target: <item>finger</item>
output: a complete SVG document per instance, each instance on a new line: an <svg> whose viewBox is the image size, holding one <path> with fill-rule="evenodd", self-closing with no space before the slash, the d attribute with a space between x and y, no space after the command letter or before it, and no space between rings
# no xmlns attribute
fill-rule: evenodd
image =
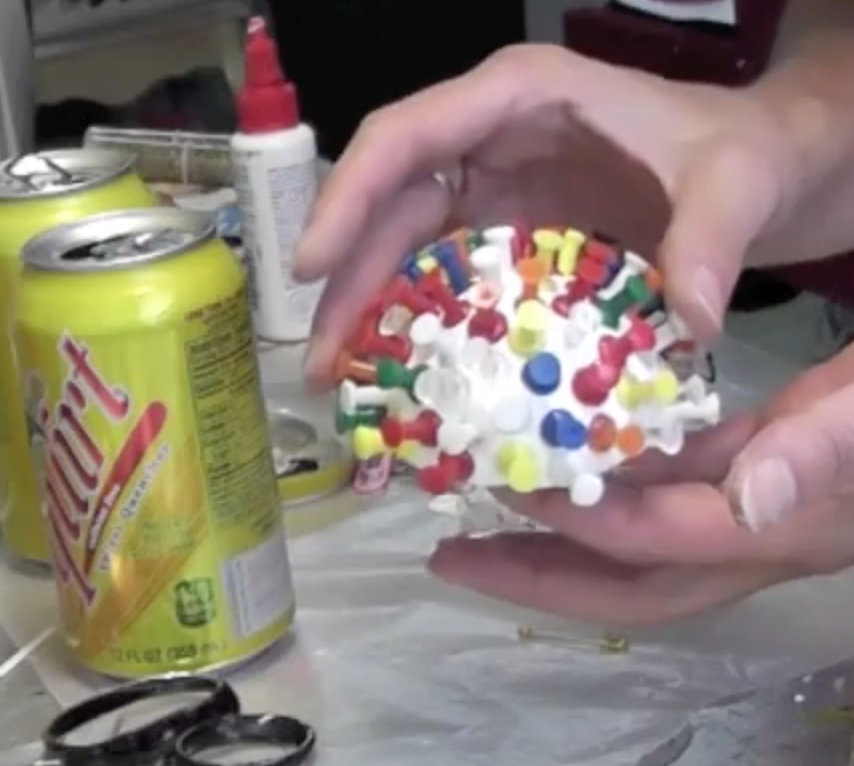
<svg viewBox="0 0 854 766"><path fill-rule="evenodd" d="M748 444L735 462L724 485L735 517L750 530L760 531L791 519L797 512L820 507L823 500L849 491L854 482L854 380L849 370L848 383L812 400L810 405L772 419ZM829 380L833 378L835 367L850 367L849 360L837 360L822 367Z"/></svg>
<svg viewBox="0 0 854 766"><path fill-rule="evenodd" d="M554 491L525 495L503 492L498 494L499 499L514 511L605 555L630 564L645 565L669 563L706 565L737 562L760 555L755 538L734 523L726 498L710 484L692 483L638 488L613 484L608 487L603 498L595 508L579 508L572 506L565 491Z"/></svg>
<svg viewBox="0 0 854 766"><path fill-rule="evenodd" d="M437 235L448 212L447 191L432 179L413 184L403 190L393 202L379 211L374 223L348 251L346 260L338 265L329 278L314 319L312 335L305 361L304 372L310 385L317 388L324 388L332 384L332 368L337 355L353 330L353 318L358 317L399 266L400 254L408 251L412 242L426 242Z"/></svg>
<svg viewBox="0 0 854 766"><path fill-rule="evenodd" d="M784 573L773 567L716 567L678 566L643 568L615 564L555 535L535 534L504 534L486 538L457 538L443 542L430 559L429 567L433 573L449 583L470 589L492 598L568 618L588 621L614 628L647 626L681 619L733 601L782 579Z"/></svg>
<svg viewBox="0 0 854 766"><path fill-rule="evenodd" d="M456 164L504 120L521 85L520 81L497 82L490 69L479 68L462 77L437 85L376 113L363 124L324 186L295 256L295 277L310 281L326 274L349 256L349 243L362 237L376 213L382 211L402 189L414 182ZM395 258L410 248L405 240Z"/></svg>
<svg viewBox="0 0 854 766"><path fill-rule="evenodd" d="M677 179L672 220L659 251L668 302L687 322L700 342L709 342L720 333L728 302L741 270L746 251L773 216L780 202L778 187L770 169L773 165L762 150L747 143L743 145L732 143L697 158L685 176Z"/></svg>

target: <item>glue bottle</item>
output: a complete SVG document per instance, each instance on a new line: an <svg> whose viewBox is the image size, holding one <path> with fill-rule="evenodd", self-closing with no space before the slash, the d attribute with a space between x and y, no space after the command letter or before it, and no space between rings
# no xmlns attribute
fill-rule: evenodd
<svg viewBox="0 0 854 766"><path fill-rule="evenodd" d="M261 338L273 342L299 342L308 339L314 314L323 284L299 285L292 277L293 254L317 194L317 146L314 131L301 121L297 91L293 84L285 79L274 40L270 37L263 17L254 17L249 21L245 58L245 82L237 98L238 131L231 139L231 155L239 209L250 302L256 334Z"/></svg>

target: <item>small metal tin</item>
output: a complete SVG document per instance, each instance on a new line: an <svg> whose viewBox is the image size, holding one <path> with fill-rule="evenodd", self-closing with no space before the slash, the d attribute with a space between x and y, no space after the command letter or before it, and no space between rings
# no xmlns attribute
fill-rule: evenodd
<svg viewBox="0 0 854 766"><path fill-rule="evenodd" d="M105 149L85 149L76 148L46 151L17 156L0 163L0 200L6 201L66 195L70 192L82 192L111 182L121 176L132 172L135 167L135 158L128 153Z"/></svg>
<svg viewBox="0 0 854 766"><path fill-rule="evenodd" d="M341 444L333 440L320 437L313 425L286 410L269 412L274 463L281 502L284 507L299 505L333 495L349 485L353 474L353 460Z"/></svg>

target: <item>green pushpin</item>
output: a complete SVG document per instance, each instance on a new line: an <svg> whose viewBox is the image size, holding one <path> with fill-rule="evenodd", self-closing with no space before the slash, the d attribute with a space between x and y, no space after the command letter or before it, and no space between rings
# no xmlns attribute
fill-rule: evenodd
<svg viewBox="0 0 854 766"><path fill-rule="evenodd" d="M484 245L484 239L481 232L477 230L471 230L466 237L466 246L470 252Z"/></svg>
<svg viewBox="0 0 854 766"><path fill-rule="evenodd" d="M634 275L627 279L622 289L615 295L608 299L599 299L597 303L602 313L603 324L608 328L615 329L619 326L620 318L633 306L646 303L653 296L642 276Z"/></svg>
<svg viewBox="0 0 854 766"><path fill-rule="evenodd" d="M378 407L365 407L359 408L356 412L348 413L339 409L336 413L335 424L336 432L340 435L350 432L361 426L374 427L378 427L385 417L385 409Z"/></svg>
<svg viewBox="0 0 854 766"><path fill-rule="evenodd" d="M404 390L412 397L415 384L424 367L408 368L393 359L383 358L376 363L376 385L383 389L399 389Z"/></svg>

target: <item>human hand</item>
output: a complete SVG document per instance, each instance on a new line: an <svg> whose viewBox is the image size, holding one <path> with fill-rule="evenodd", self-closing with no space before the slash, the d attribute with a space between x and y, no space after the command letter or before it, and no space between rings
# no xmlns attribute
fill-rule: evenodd
<svg viewBox="0 0 854 766"><path fill-rule="evenodd" d="M532 225L562 223L610 234L635 251L661 261L668 300L702 340L718 332L726 304L748 247L790 203L786 195L795 187L790 148L777 122L743 92L671 83L643 73L610 67L552 46L525 45L503 50L469 73L386 108L368 118L325 185L296 256L296 276L306 279L330 276L318 313L306 366L307 378L316 385L329 385L332 364L358 314L396 270L403 254L434 239L455 222L474 226L522 218ZM463 166L466 172L462 193L451 199L431 174Z"/></svg>
<svg viewBox="0 0 854 766"><path fill-rule="evenodd" d="M670 622L718 607L780 582L801 577L833 573L854 564L854 430L841 414L854 412L854 349L852 345L836 358L805 373L758 412L739 415L713 430L693 436L682 454L673 460L650 454L635 465L621 484L610 486L597 509L574 509L561 491L522 496L503 492L500 498L515 511L555 531L541 534L504 534L478 539L457 538L442 542L430 561L431 570L443 579L493 597L560 615L620 627ZM768 458L787 465L791 478L760 469L758 481L746 481ZM743 527L733 522L733 509L742 516Z"/></svg>

